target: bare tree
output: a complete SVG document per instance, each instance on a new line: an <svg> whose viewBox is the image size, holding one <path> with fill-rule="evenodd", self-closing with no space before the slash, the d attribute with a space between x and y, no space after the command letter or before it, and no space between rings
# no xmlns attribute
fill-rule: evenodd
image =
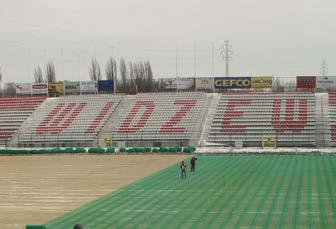
<svg viewBox="0 0 336 229"><path fill-rule="evenodd" d="M128 89L128 81L127 77L128 79L127 68L126 63L124 58L122 58L120 62L120 70L121 82L121 86L124 93L128 93L129 92Z"/></svg>
<svg viewBox="0 0 336 229"><path fill-rule="evenodd" d="M145 78L146 91L148 92L152 92L154 88L153 81L153 74L151 66L149 61L148 60L145 62L146 80Z"/></svg>
<svg viewBox="0 0 336 229"><path fill-rule="evenodd" d="M134 63L133 65L134 77L134 81L135 91L137 94L140 90L139 85L140 85L141 77L140 68L138 64L139 63Z"/></svg>
<svg viewBox="0 0 336 229"><path fill-rule="evenodd" d="M33 72L34 80L35 83L42 83L44 82L43 77L42 70L40 66L38 65L39 66L35 67Z"/></svg>
<svg viewBox="0 0 336 229"><path fill-rule="evenodd" d="M133 65L133 67L135 82L137 92L148 92L152 91L153 85L152 87L153 81L153 76L152 72L151 67L148 61L144 62L138 62Z"/></svg>
<svg viewBox="0 0 336 229"><path fill-rule="evenodd" d="M106 65L105 73L106 75L106 79L111 80L116 80L117 76L117 66L116 62L114 58L110 57Z"/></svg>
<svg viewBox="0 0 336 229"><path fill-rule="evenodd" d="M1 67L0 70L0 95L2 95L2 87L1 89L2 78Z"/></svg>
<svg viewBox="0 0 336 229"><path fill-rule="evenodd" d="M274 84L275 90L281 91L284 90L284 82L280 82L282 81L278 78L277 77Z"/></svg>
<svg viewBox="0 0 336 229"><path fill-rule="evenodd" d="M56 82L56 78L55 71L54 63L51 61L49 61L46 65L46 81L49 82Z"/></svg>
<svg viewBox="0 0 336 229"><path fill-rule="evenodd" d="M154 87L153 74L150 63L148 60L144 62L139 61L139 62L134 63L130 61L128 63L128 69L124 58L122 58L120 64L119 69L120 67L120 82L118 86L121 92L129 93L148 92L153 91Z"/></svg>
<svg viewBox="0 0 336 229"><path fill-rule="evenodd" d="M99 64L96 58L94 57L92 57L91 60L91 65L89 70L89 74L92 81L97 81L102 79L100 68Z"/></svg>
<svg viewBox="0 0 336 229"><path fill-rule="evenodd" d="M146 73L145 66L143 62L138 62L139 72L139 82L138 89L139 87L139 92L145 92L146 84L145 86L146 80L145 82L146 77Z"/></svg>
<svg viewBox="0 0 336 229"><path fill-rule="evenodd" d="M135 74L133 64L130 60L128 64L129 76L129 93L133 94L136 93L135 80Z"/></svg>
<svg viewBox="0 0 336 229"><path fill-rule="evenodd" d="M10 83L6 83L4 87L3 94L6 96L14 96L16 94L15 83L11 82Z"/></svg>

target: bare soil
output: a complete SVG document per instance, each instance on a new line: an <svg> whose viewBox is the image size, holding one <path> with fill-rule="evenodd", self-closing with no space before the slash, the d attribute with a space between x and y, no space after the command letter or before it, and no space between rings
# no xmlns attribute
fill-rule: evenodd
<svg viewBox="0 0 336 229"><path fill-rule="evenodd" d="M25 228L25 224L42 224L75 209L88 202L122 187L144 177L185 159L187 155L55 155L57 156L47 155L37 156L0 156L0 228L4 229L15 228Z"/></svg>

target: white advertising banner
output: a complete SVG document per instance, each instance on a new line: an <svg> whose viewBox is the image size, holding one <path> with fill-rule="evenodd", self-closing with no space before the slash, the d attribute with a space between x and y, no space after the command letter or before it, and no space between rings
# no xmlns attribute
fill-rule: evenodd
<svg viewBox="0 0 336 229"><path fill-rule="evenodd" d="M211 77L204 77L200 78L196 78L196 90L213 90L213 78Z"/></svg>
<svg viewBox="0 0 336 229"><path fill-rule="evenodd" d="M80 85L81 92L82 94L93 93L97 93L97 82L93 81L85 81L81 82L81 87Z"/></svg>
<svg viewBox="0 0 336 229"><path fill-rule="evenodd" d="M166 78L164 79L160 79L160 89L176 89L177 87L177 83L176 78Z"/></svg>
<svg viewBox="0 0 336 229"><path fill-rule="evenodd" d="M195 78L179 78L178 81L178 89L185 90L194 90L195 88Z"/></svg>
<svg viewBox="0 0 336 229"><path fill-rule="evenodd" d="M29 83L20 83L15 85L16 90L16 94L19 95L31 95L32 91L32 85Z"/></svg>
<svg viewBox="0 0 336 229"><path fill-rule="evenodd" d="M336 76L317 76L316 79L316 88L321 89L336 89Z"/></svg>
<svg viewBox="0 0 336 229"><path fill-rule="evenodd" d="M33 83L32 86L32 94L35 95L42 95L46 94L44 95L48 94L48 84L46 83Z"/></svg>

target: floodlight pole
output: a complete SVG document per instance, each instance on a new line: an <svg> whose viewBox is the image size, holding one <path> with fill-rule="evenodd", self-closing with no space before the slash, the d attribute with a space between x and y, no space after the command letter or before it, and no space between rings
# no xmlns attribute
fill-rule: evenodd
<svg viewBox="0 0 336 229"><path fill-rule="evenodd" d="M215 62L214 47L214 43L212 40L211 45L211 58L212 66L211 70L212 74L211 76L212 80L212 93L214 93L214 82L215 66Z"/></svg>
<svg viewBox="0 0 336 229"><path fill-rule="evenodd" d="M196 54L197 56L196 51L196 43L194 43L193 53L194 55L194 76L196 79L197 71L197 58Z"/></svg>
<svg viewBox="0 0 336 229"><path fill-rule="evenodd" d="M224 42L224 46L223 44L221 48L221 53L220 53L222 57L223 61L224 59L226 63L226 72L225 76L228 77L229 77L229 62L232 57L233 52L232 50L232 46L230 44L229 40L225 40Z"/></svg>
<svg viewBox="0 0 336 229"><path fill-rule="evenodd" d="M176 74L176 92L178 92L178 48L176 43L176 48L175 52L176 50L175 55L176 53L175 58L175 63L176 61L175 65L176 64L175 68Z"/></svg>
<svg viewBox="0 0 336 229"><path fill-rule="evenodd" d="M320 68L323 77L327 75L328 73L328 66L325 60L323 60L323 62L321 64L321 70Z"/></svg>
<svg viewBox="0 0 336 229"><path fill-rule="evenodd" d="M225 48L226 64L226 77L229 77L229 42L227 39L225 42Z"/></svg>

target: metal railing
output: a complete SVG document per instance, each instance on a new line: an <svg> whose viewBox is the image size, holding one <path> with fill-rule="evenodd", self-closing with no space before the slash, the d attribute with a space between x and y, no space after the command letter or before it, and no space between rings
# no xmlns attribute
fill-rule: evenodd
<svg viewBox="0 0 336 229"><path fill-rule="evenodd" d="M158 131L153 132L139 131L135 134L131 133L118 133L113 131L111 132L103 132L94 136L91 134L86 135L80 132L67 133L67 135L58 135L46 134L38 135L35 133L18 133L15 142L11 142L11 146L16 147L80 147L103 146L126 147L131 147L135 146L142 147L158 147L162 146L171 147L177 146L182 147L196 144L191 144L191 136L201 136L201 131L191 132L187 134L165 134ZM210 132L208 136L200 146L239 147L262 147L263 140L267 137L275 139L277 147L307 147L326 148L332 146L336 146L336 140L331 142L330 129L322 129L322 131L315 130L315 132L296 133L288 132L277 134L273 131L267 130L261 131L256 134L246 131L246 133L236 133ZM5 144L9 146L10 141Z"/></svg>

